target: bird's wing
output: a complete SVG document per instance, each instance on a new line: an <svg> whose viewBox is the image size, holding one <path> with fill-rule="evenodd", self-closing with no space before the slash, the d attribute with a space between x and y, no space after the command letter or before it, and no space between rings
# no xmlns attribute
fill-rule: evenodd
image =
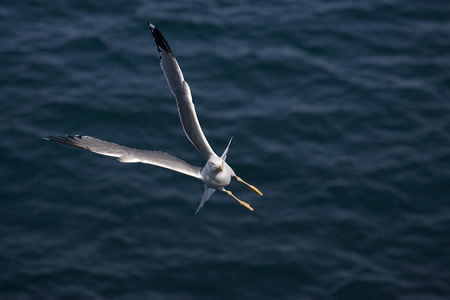
<svg viewBox="0 0 450 300"><path fill-rule="evenodd" d="M135 163L139 162L153 165L173 170L196 178L202 180L202 177L200 173L201 168L193 166L182 160L163 152L157 151L143 150L122 146L118 144L109 142L86 136L77 135L64 137L60 136L50 136L45 138L45 139L86 150L106 156L116 157L120 162L129 163Z"/></svg>
<svg viewBox="0 0 450 300"><path fill-rule="evenodd" d="M197 117L189 86L184 79L182 72L173 53L164 37L154 25L149 23L149 27L156 43L161 67L163 71L171 91L174 95L176 99L180 118L184 130L188 138L198 151L202 153L207 160L212 156L217 156L209 144L202 130Z"/></svg>
<svg viewBox="0 0 450 300"><path fill-rule="evenodd" d="M228 151L233 138L232 136L224 152L221 157L223 160L224 161L226 161Z"/></svg>

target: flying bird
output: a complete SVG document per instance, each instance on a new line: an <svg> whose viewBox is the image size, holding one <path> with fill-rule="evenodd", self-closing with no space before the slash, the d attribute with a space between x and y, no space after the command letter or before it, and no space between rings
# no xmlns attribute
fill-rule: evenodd
<svg viewBox="0 0 450 300"><path fill-rule="evenodd" d="M128 147L83 135L65 136L50 136L43 138L52 141L82 149L106 156L116 157L122 163L145 163L173 170L193 177L203 181L205 190L203 196L196 212L197 213L216 190L224 192L231 196L241 204L253 212L253 208L249 204L239 199L230 191L224 188L230 184L232 177L250 187L252 191L261 196L263 195L257 188L241 179L226 162L227 155L232 139L232 137L224 152L220 157L213 151L202 130L198 120L189 85L185 80L181 70L168 43L159 30L153 24L147 23L150 29L157 47L160 64L171 91L175 97L182 126L187 137L199 152L204 156L207 161L203 168L194 166L182 160L164 152L148 150L142 150Z"/></svg>

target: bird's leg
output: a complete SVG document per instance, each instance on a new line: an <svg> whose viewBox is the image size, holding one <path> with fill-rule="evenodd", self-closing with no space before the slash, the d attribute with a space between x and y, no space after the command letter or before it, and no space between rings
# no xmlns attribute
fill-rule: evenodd
<svg viewBox="0 0 450 300"><path fill-rule="evenodd" d="M251 188L253 192L261 196L263 196L263 194L254 186L249 184L240 178L241 177L235 176L237 180L245 184Z"/></svg>
<svg viewBox="0 0 450 300"><path fill-rule="evenodd" d="M227 194L231 196L236 200L242 205L249 209L249 210L253 211L254 209L247 203L239 199L233 195L231 191L225 190L224 190Z"/></svg>

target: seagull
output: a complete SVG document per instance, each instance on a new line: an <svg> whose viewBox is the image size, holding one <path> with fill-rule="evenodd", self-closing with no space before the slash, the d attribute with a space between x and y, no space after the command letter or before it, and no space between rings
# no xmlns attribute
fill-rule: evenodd
<svg viewBox="0 0 450 300"><path fill-rule="evenodd" d="M150 29L157 47L158 55L161 67L171 91L175 97L182 126L187 137L197 150L204 156L207 161L203 168L194 166L165 152L137 149L128 147L83 135L52 136L44 137L44 139L111 157L116 157L121 163L145 163L169 169L198 179L203 181L205 189L201 201L195 214L197 214L206 202L216 190L224 192L231 196L241 204L253 212L253 208L249 204L239 199L230 191L224 188L230 184L232 177L248 186L253 192L261 196L263 195L257 188L241 179L226 162L227 155L232 139L231 138L224 152L220 157L213 151L202 130L198 120L189 85L185 80L181 70L168 43L159 30L153 24L147 23Z"/></svg>

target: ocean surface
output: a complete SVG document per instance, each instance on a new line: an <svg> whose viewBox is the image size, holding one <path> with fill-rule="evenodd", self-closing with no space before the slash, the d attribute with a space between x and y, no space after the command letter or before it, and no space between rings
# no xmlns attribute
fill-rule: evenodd
<svg viewBox="0 0 450 300"><path fill-rule="evenodd" d="M450 1L343 0L333 1L292 0L270 1L152 1L56 1L1 1L0 7L0 299L129 299L450 299ZM190 143L181 128L176 106L159 65L156 48L147 21L156 25L167 39L191 87L199 119L212 148L220 155L233 135L227 161L239 176L265 193L261 198L236 180L228 188L255 209L252 213L223 192L216 192L198 214L194 214L203 193L203 182L175 172L145 164L123 164L111 158L45 141L42 136L83 134L132 147L164 151L200 167L206 162Z"/></svg>

